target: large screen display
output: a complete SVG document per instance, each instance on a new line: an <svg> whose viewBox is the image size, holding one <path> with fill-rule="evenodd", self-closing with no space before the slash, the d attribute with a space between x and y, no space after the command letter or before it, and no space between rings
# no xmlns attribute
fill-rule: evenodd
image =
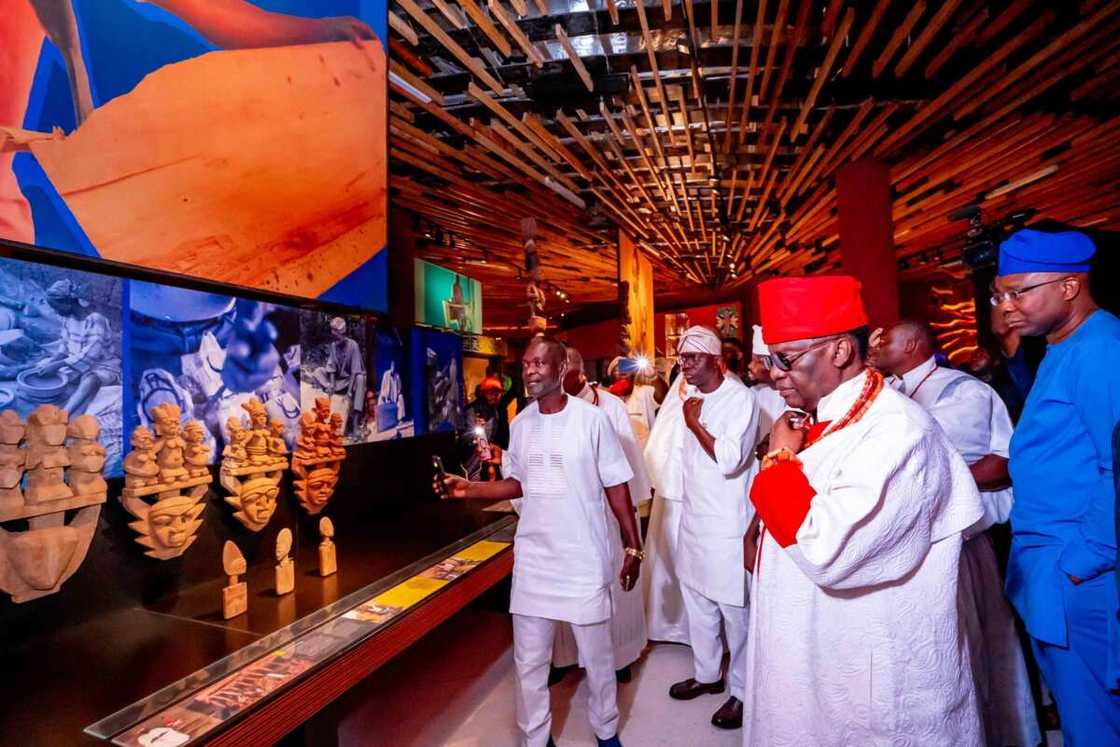
<svg viewBox="0 0 1120 747"><path fill-rule="evenodd" d="M386 310L387 131L386 126L386 1L376 0L5 0L0 17L0 238L233 284L378 310Z"/></svg>
<svg viewBox="0 0 1120 747"><path fill-rule="evenodd" d="M459 333L482 334L482 288L479 282L454 271L420 260L415 260L415 316L417 323L451 330Z"/></svg>

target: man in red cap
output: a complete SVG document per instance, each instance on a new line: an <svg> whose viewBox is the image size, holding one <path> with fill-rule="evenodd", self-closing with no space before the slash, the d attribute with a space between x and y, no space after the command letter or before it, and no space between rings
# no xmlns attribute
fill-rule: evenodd
<svg viewBox="0 0 1120 747"><path fill-rule="evenodd" d="M957 589L963 532L981 517L983 510L971 472L930 416L918 405L883 384L881 373L866 368L868 330L858 282L851 277L819 277L773 279L759 285L760 310L774 383L789 405L803 412L782 414L772 429L768 453L749 495L764 525L755 562L746 668L745 745L798 744L829 745L905 743L928 745L980 745L984 739L966 646L958 624Z"/></svg>

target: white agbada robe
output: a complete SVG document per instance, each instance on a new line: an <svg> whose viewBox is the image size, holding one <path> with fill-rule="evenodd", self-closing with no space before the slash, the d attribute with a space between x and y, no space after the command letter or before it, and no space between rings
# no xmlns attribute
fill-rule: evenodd
<svg viewBox="0 0 1120 747"><path fill-rule="evenodd" d="M759 441L769 435L775 422L788 407L781 395L771 386L767 384L755 384L749 388L754 393L759 413L758 436Z"/></svg>
<svg viewBox="0 0 1120 747"><path fill-rule="evenodd" d="M744 715L744 746L871 745L971 746L983 744L983 733L963 632L958 628L957 591L963 532L981 517L983 509L969 469L928 414L901 394L885 387L860 420L826 436L798 454L805 477L816 493L791 545L783 549L769 532L763 532L752 585ZM838 421L856 401L868 374L862 372L819 401L819 421Z"/></svg>
<svg viewBox="0 0 1120 747"><path fill-rule="evenodd" d="M680 525L683 512L683 489L681 467L684 428L682 391L684 384L683 375L678 375L671 385L661 406L644 452L645 461L655 493L645 540L646 561L643 565L642 580L645 598L647 631L649 640L689 644L687 615L684 606L677 574L677 549Z"/></svg>
<svg viewBox="0 0 1120 747"><path fill-rule="evenodd" d="M677 547L677 569L689 623L689 638L693 650L694 678L700 683L718 682L725 641L730 654L728 673L730 695L742 700L748 618L747 601L748 574L744 567L743 540L755 511L747 499L748 487L758 467L753 454L757 439L758 413L753 394L739 380L725 376L717 389L706 394L690 386L685 396L703 399L699 422L714 437L714 460L686 425L682 430L682 457L683 513Z"/></svg>
<svg viewBox="0 0 1120 747"><path fill-rule="evenodd" d="M971 537L964 543L960 586L962 619L969 642L973 672L984 720L987 743L993 747L1033 746L1042 742L1027 670L1011 607L1004 596L1002 577L989 535L983 531L993 524L1007 521L1013 500L1011 488L997 491L979 491L985 510L984 518L970 530ZM933 357L901 376L901 391L929 411L969 466L989 454L1007 457L1013 426L1004 403L989 385L963 372L937 366Z"/></svg>
<svg viewBox="0 0 1120 747"><path fill-rule="evenodd" d="M655 422L658 406L655 396L656 392L652 385L635 383L632 391L625 401L626 408L630 417L634 422L634 430L643 449L648 441L648 436Z"/></svg>
<svg viewBox="0 0 1120 747"><path fill-rule="evenodd" d="M568 396L560 413L542 414L534 401L511 424L510 446L503 453L502 474L519 482L522 488L515 541L510 610L514 622L515 700L518 722L526 744L543 747L549 737L551 722L547 681L556 625L560 622L572 623L586 669L589 687L589 719L598 737L606 739L617 734L618 714L609 621L611 611L610 590L623 548L616 525L611 522L605 487L627 483L633 476L621 445L604 411L582 400Z"/></svg>
<svg viewBox="0 0 1120 747"><path fill-rule="evenodd" d="M624 557L620 556L610 590L612 607L611 630L614 652L614 665L617 670L629 665L638 659L647 642L643 588L640 583L628 592L623 590L618 579ZM621 399L602 388L585 385L578 397L599 407L606 414L620 442L634 476L628 483L633 504L636 509L642 498L650 495L650 485L642 453L625 406ZM557 629L553 653L553 665L559 667L573 666L578 660L577 643L569 625L559 625ZM620 532L614 515L608 512L608 518L613 524L616 534Z"/></svg>

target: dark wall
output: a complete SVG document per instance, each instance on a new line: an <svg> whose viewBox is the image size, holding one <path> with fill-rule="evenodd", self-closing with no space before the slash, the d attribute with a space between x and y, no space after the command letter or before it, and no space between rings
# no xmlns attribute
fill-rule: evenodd
<svg viewBox="0 0 1120 747"><path fill-rule="evenodd" d="M293 494L290 470L284 478L276 512L263 530L252 533L233 518L233 509L224 502L225 491L217 482L217 465L212 467L216 478L205 500L206 506L195 543L179 559L157 560L144 556L144 549L133 540L137 535L128 525L132 518L117 501L123 480L110 480L109 500L103 505L97 532L84 563L56 594L17 605L6 595L0 594L0 640L10 643L51 628L61 628L126 607L166 608L172 606L176 596L195 586L224 579L220 554L225 540L235 541L251 566L275 565L274 548L277 533L286 526L293 530L293 555L299 555L300 545L318 545L318 516L307 516ZM431 453L440 454L449 470L457 463L452 434L435 434L423 437L349 446L337 490L323 513L333 520L339 539L352 528L378 522L409 524L409 514L421 512L437 501L431 490ZM414 531L425 531L419 521Z"/></svg>

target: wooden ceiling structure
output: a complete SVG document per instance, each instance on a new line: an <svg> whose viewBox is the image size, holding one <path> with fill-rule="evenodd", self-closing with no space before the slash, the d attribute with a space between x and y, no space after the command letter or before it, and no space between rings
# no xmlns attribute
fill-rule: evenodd
<svg viewBox="0 0 1120 747"><path fill-rule="evenodd" d="M1120 225L1120 0L997 0L485 0L393 0L390 4L390 200L415 214L421 255L478 277L487 287L487 328L500 329L525 319L521 219L533 216L546 280L562 310L615 299L617 228L627 232L653 260L658 295L697 289L726 295L761 277L835 270L840 263L834 174L848 161L874 157L892 165L895 243L904 276L956 261L968 226L947 214L973 204L991 221L1018 213L1115 231Z"/></svg>

